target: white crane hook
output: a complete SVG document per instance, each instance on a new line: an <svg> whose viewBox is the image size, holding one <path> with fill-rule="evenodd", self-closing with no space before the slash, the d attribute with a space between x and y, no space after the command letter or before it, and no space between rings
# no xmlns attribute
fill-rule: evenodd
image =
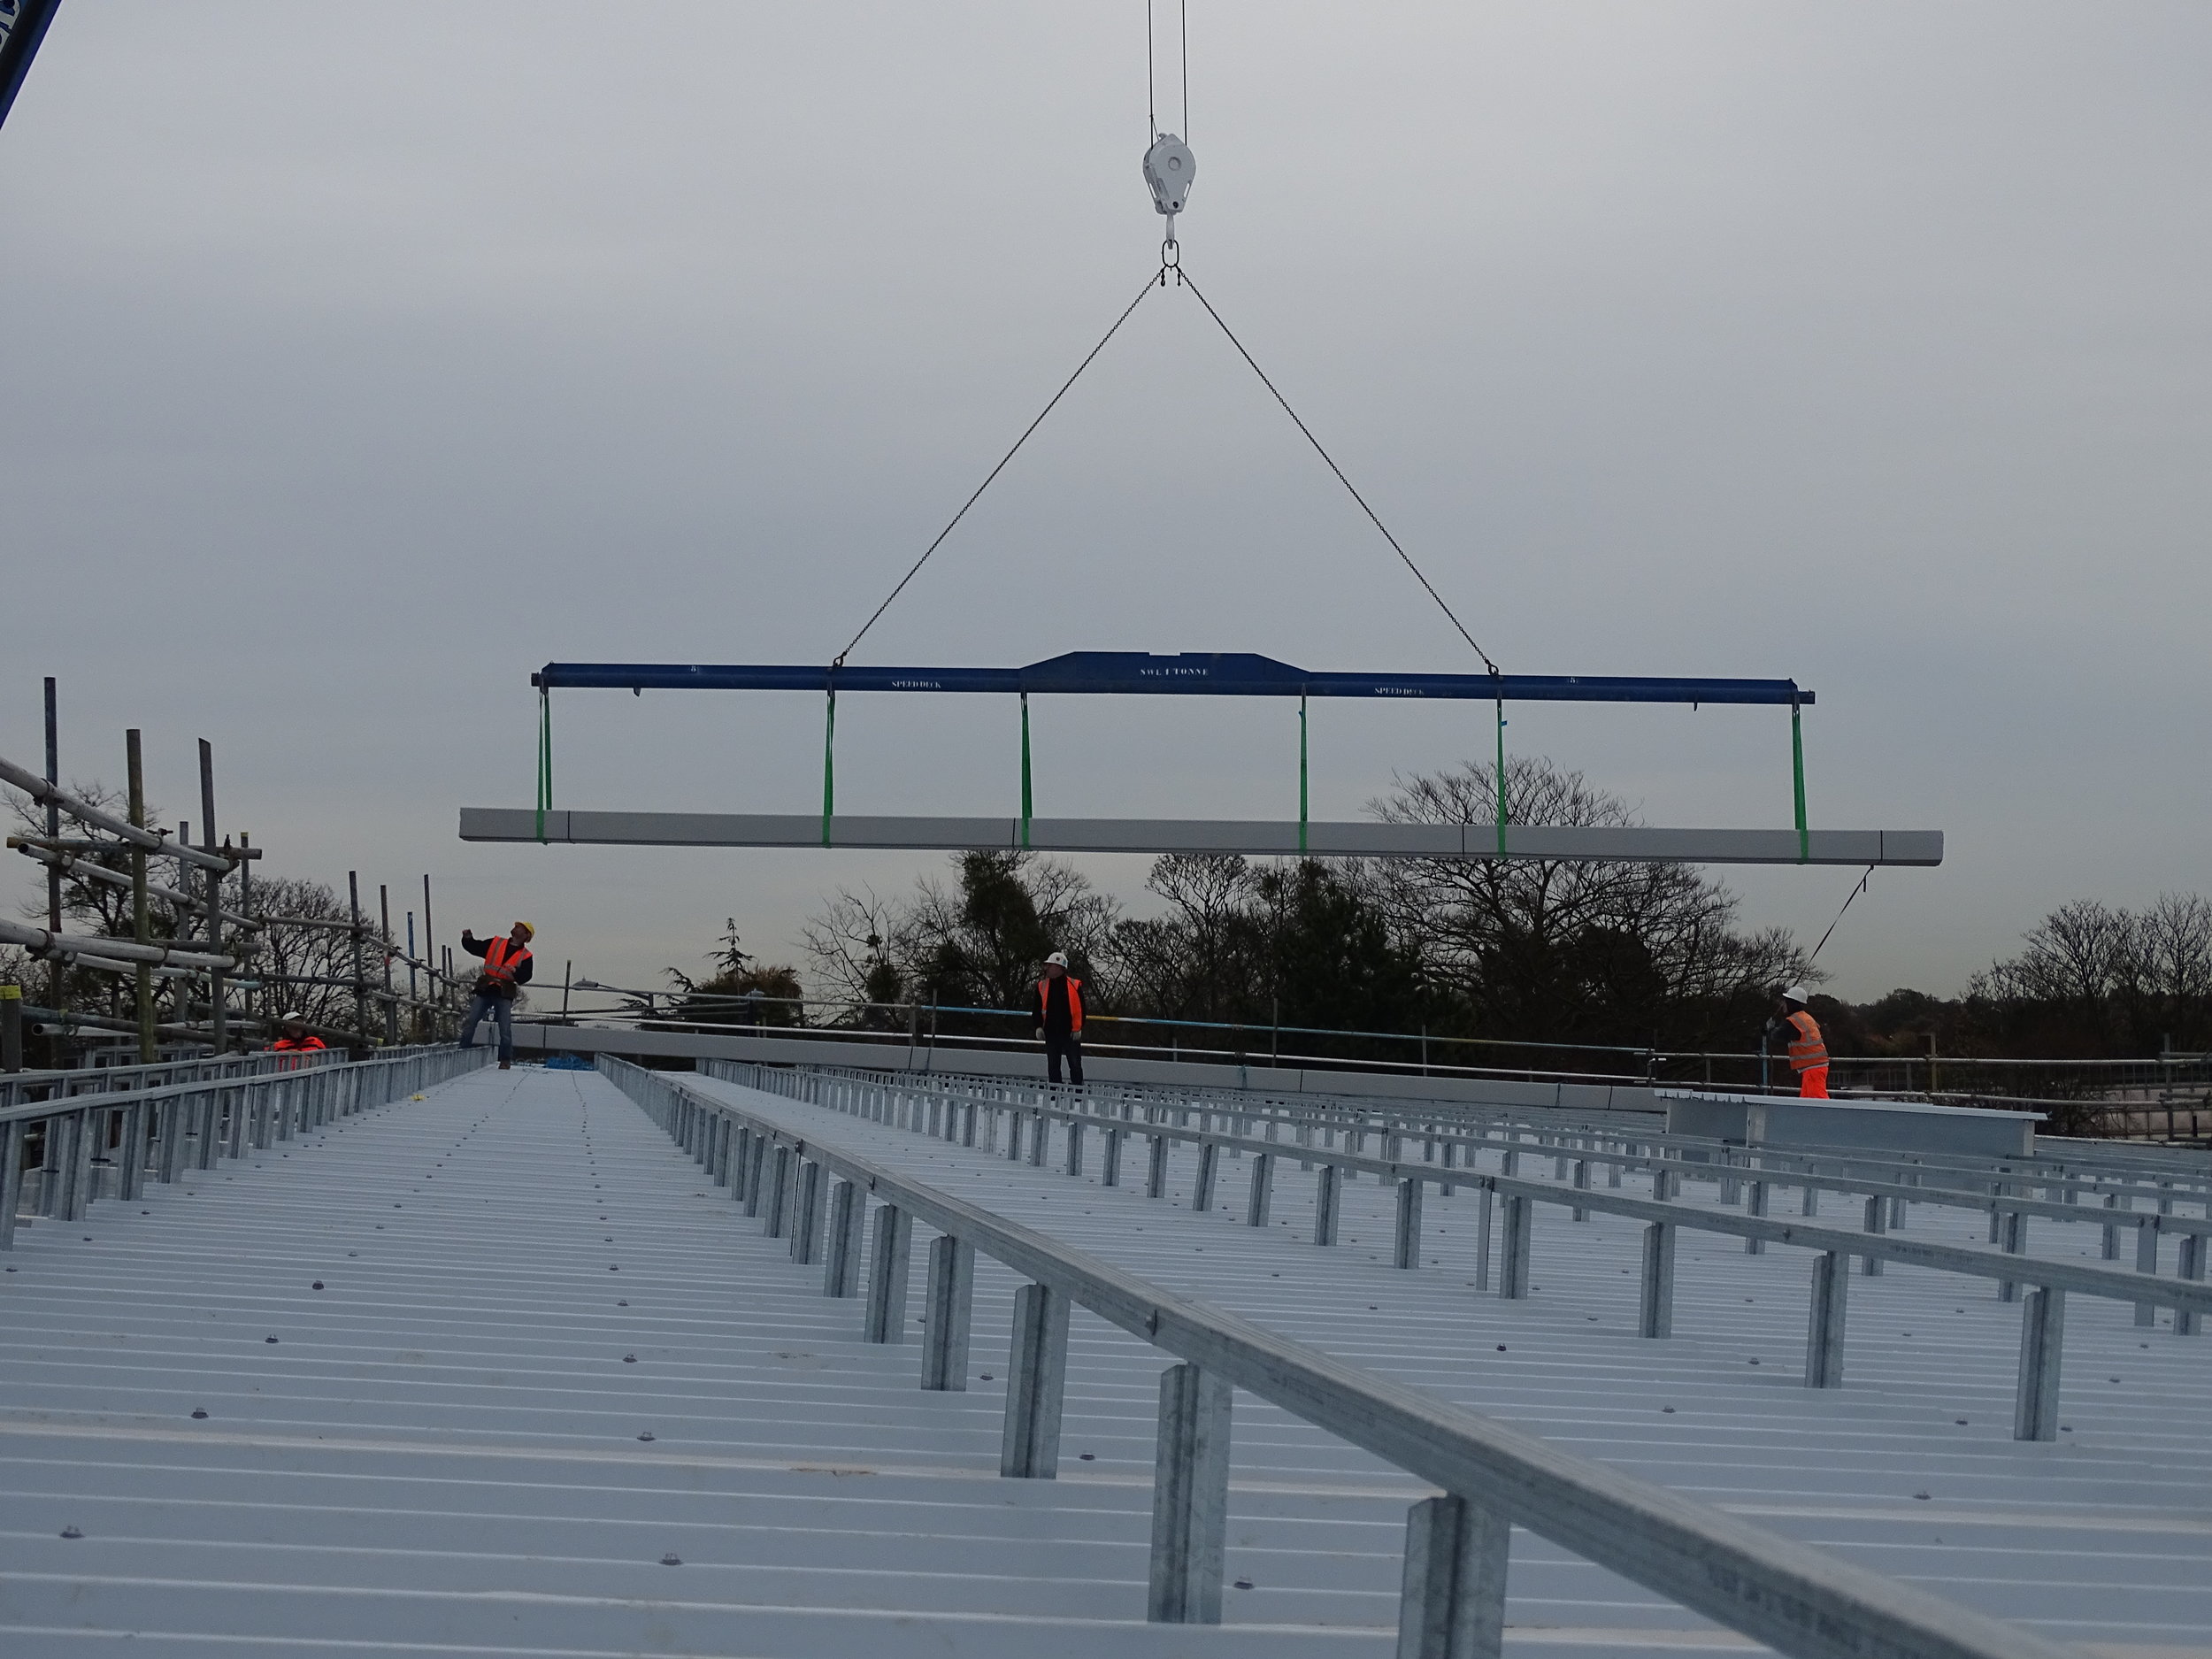
<svg viewBox="0 0 2212 1659"><path fill-rule="evenodd" d="M1152 195L1156 211L1168 219L1164 256L1175 249L1174 219L1184 210L1195 173L1194 156L1179 137L1173 133L1162 133L1146 152L1143 163L1144 176Z"/></svg>

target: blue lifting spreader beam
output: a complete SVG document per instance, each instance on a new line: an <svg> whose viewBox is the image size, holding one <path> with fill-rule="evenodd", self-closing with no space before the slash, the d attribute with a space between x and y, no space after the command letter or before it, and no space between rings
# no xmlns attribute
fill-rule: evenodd
<svg viewBox="0 0 2212 1659"><path fill-rule="evenodd" d="M1021 668L549 663L532 679L541 688L694 689L1127 695L1209 695L1249 696L1432 698L1475 701L1812 705L1816 695L1787 680L1312 672L1253 653L1187 653L1179 655L1089 651L1069 653Z"/></svg>
<svg viewBox="0 0 2212 1659"><path fill-rule="evenodd" d="M1294 696L1300 700L1300 776L1295 851L1310 851L1306 704L1313 696L1490 702L1497 710L1494 851L1510 856L1504 741L1506 702L1563 702L1787 706L1791 710L1796 863L1816 861L1806 812L1800 713L1816 697L1790 680L1316 672L1251 653L1207 653L1072 652L1020 668L782 664L549 664L531 677L541 697L538 800L534 817L534 840L546 841L552 803L551 689L820 691L826 697L820 844L835 845L834 741L837 695L841 692L1013 694L1021 704L1021 810L1015 846L1033 846L1029 694ZM971 832L908 827L881 831L899 837ZM501 838L490 818L471 818L485 839ZM756 833L733 820L720 832L741 836Z"/></svg>

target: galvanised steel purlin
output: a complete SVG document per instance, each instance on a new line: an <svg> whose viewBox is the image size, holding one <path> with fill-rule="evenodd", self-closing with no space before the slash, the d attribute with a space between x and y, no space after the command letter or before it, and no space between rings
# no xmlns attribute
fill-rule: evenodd
<svg viewBox="0 0 2212 1659"><path fill-rule="evenodd" d="M1195 1365L1454 1494L1472 1494L1532 1532L1796 1659L2078 1659L2078 1652L1776 1535L1771 1531L1279 1335L1238 1315L1185 1297L1020 1224L869 1160L811 1141L726 1102L714 1107L733 1113L961 1244L987 1255L1050 1295L1032 1300L1032 1348L1037 1317L1061 1297L1165 1352ZM687 1083L602 1057L601 1070L667 1128L673 1097L692 1095Z"/></svg>

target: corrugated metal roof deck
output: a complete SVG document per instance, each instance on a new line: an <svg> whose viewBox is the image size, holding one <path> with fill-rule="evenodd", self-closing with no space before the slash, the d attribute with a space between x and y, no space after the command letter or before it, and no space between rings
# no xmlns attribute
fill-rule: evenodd
<svg viewBox="0 0 2212 1659"><path fill-rule="evenodd" d="M1156 1355L1079 1314L1071 1343L1063 1479L1031 1484L995 1476L1010 1279L980 1270L970 1394L922 1394L914 1348L862 1344L856 1303L832 1301L603 1079L527 1069L482 1074L77 1224L27 1228L0 1292L0 1627L10 1655L251 1652L828 1655L1379 1655L1390 1652L1407 1480L1266 1406L1239 1401L1230 1574L1241 1580L1220 1631L1142 1624ZM1537 1299L1506 1304L1465 1286L1458 1201L1431 1202L1429 1269L1391 1270L1379 1189L1348 1187L1343 1247L1323 1252L1302 1241L1304 1188L1287 1170L1266 1233L782 1100L739 1090L748 1103L1297 1336L2002 1615L2138 1657L2211 1648L2202 1348L2079 1300L2070 1309L2066 1445L2020 1445L2008 1437L2016 1312L1978 1287L1901 1271L1855 1285L1848 1388L1818 1395L1800 1387L1804 1263L1685 1238L1673 1341L1636 1340L1631 1231L1539 1215ZM1605 1655L1744 1650L1633 1586L1517 1537L1508 1643Z"/></svg>

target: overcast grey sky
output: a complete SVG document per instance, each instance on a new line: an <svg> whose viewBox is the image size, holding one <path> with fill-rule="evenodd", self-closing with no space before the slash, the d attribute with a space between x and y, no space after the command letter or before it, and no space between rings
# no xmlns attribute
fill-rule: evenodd
<svg viewBox="0 0 2212 1659"><path fill-rule="evenodd" d="M811 852L645 852L462 846L455 809L532 800L535 666L549 659L821 662L834 653L1144 279L1159 236L1138 167L1147 137L1141 4L456 3L434 7L67 0L0 142L0 754L37 764L39 676L60 676L67 774L120 780L124 726L144 726L154 794L177 818L191 803L194 737L217 744L226 824L270 847L273 871L439 889L441 929L534 920L544 957L617 982L696 965L726 915L771 956L840 882L897 889L935 859ZM1806 733L1815 823L1947 830L1943 869L1880 873L1824 956L1844 995L1953 989L2056 902L2208 887L2204 721L2212 10L2189 4L1192 4L1189 266L1494 655L1515 672L1792 676L1819 692ZM856 661L1016 664L1073 649L1257 650L1315 668L1466 670L1469 655L1190 300L1156 294L874 634ZM804 811L819 803L818 698L573 693L556 703L561 804ZM1289 704L1091 699L1037 706L1039 811L1292 817L1296 725ZM1519 709L1510 745L1581 770L1663 825L1787 825L1788 726L1778 710ZM851 810L1015 810L1016 711L1001 699L851 699L840 712L840 806ZM1314 710L1315 815L1350 817L1392 778L1484 752L1482 711L1334 703ZM1852 877L1798 869L1732 873L1749 918L1819 934ZM1098 880L1135 893L1142 861L1093 859Z"/></svg>

